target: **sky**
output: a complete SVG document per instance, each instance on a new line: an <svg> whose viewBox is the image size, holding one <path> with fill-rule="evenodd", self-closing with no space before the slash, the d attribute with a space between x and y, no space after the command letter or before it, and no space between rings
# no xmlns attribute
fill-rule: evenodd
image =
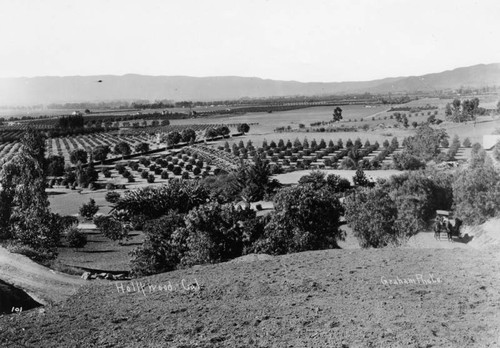
<svg viewBox="0 0 500 348"><path fill-rule="evenodd" d="M126 74L206 76L242 76L284 80L332 82L370 80L387 77L418 75L478 64L500 62L500 0L190 0L0 0L0 77L67 76L79 75Z"/></svg>

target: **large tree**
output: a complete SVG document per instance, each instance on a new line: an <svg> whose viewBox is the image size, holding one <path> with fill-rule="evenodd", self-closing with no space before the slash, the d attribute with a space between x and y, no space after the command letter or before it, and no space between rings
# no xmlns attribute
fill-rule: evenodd
<svg viewBox="0 0 500 348"><path fill-rule="evenodd" d="M317 250L337 247L337 241L344 238L344 233L340 228L340 217L343 213L343 209L337 197L330 191L324 188L319 190L309 184L282 189L278 192L274 201L275 211L270 214L269 222L265 226L264 234L255 247L256 251L274 254L283 254L311 250Z"/></svg>
<svg viewBox="0 0 500 348"><path fill-rule="evenodd" d="M196 139L196 133L193 129L189 128L188 129L184 129L181 134L181 139L182 141L187 143L194 142Z"/></svg>
<svg viewBox="0 0 500 348"><path fill-rule="evenodd" d="M139 153L143 153L148 152L150 148L148 143L144 142L140 143L135 146L135 152Z"/></svg>
<svg viewBox="0 0 500 348"><path fill-rule="evenodd" d="M397 207L394 201L390 197L387 191L379 187L373 188L365 188L347 197L345 202L346 210L346 219L352 229L362 248L375 247L373 248L383 247L389 244L398 242L398 232L395 227L395 223L397 218Z"/></svg>
<svg viewBox="0 0 500 348"><path fill-rule="evenodd" d="M121 142L117 144L116 144L114 148L114 153L117 154L122 155L122 159L126 156L131 154L131 149L130 145L126 142Z"/></svg>
<svg viewBox="0 0 500 348"><path fill-rule="evenodd" d="M445 130L433 128L427 124L424 124L417 128L414 136L406 138L404 146L404 151L422 161L428 161L435 158L440 152L439 147L442 140L448 137L448 135Z"/></svg>
<svg viewBox="0 0 500 348"><path fill-rule="evenodd" d="M70 154L70 161L72 164L76 164L79 162L83 164L87 163L88 157L88 156L87 152L83 149L74 149Z"/></svg>
<svg viewBox="0 0 500 348"><path fill-rule="evenodd" d="M176 131L171 131L173 132L169 132L166 136L166 140L167 146L172 146L178 144L181 140L182 138L180 133Z"/></svg>
<svg viewBox="0 0 500 348"><path fill-rule="evenodd" d="M101 162L101 164L104 162L111 151L108 145L99 145L92 150L92 154L94 159Z"/></svg>
<svg viewBox="0 0 500 348"><path fill-rule="evenodd" d="M496 216L500 211L500 174L494 167L490 158L482 149L472 154L469 164L459 171L453 184L453 196L456 216L469 224L479 224L484 222L489 218Z"/></svg>
<svg viewBox="0 0 500 348"><path fill-rule="evenodd" d="M44 149L39 149L39 145L44 143L43 138L39 133L28 130L21 140L22 145L21 150L14 158L3 166L1 174L1 198L2 230L3 236L11 236L18 241L35 249L44 252L49 252L55 255L63 226L58 216L50 212L46 188Z"/></svg>
<svg viewBox="0 0 500 348"><path fill-rule="evenodd" d="M47 175L50 176L60 176L64 175L64 163L65 165L64 156L52 155L48 157L47 162Z"/></svg>
<svg viewBox="0 0 500 348"><path fill-rule="evenodd" d="M237 126L237 131L243 133L248 133L248 132L250 129L249 125L246 123L242 123Z"/></svg>
<svg viewBox="0 0 500 348"><path fill-rule="evenodd" d="M279 182L271 179L271 169L268 161L259 156L255 156L254 163L250 165L244 164L241 165L236 175L237 179L235 182L238 187L236 189L240 192L243 199L249 202L254 202L264 199L266 194L273 194L280 186Z"/></svg>

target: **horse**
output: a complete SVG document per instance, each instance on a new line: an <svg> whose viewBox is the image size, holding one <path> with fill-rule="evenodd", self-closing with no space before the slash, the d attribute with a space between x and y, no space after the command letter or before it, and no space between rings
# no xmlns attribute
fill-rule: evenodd
<svg viewBox="0 0 500 348"><path fill-rule="evenodd" d="M448 219L448 220L445 225L447 225L445 227L447 232L448 240L449 242L453 242L453 236L461 237L460 236L460 228L463 222L460 219L457 218L453 219Z"/></svg>
<svg viewBox="0 0 500 348"><path fill-rule="evenodd" d="M442 225L441 221L437 219L434 226L434 236L436 240L440 239L440 233L443 226Z"/></svg>

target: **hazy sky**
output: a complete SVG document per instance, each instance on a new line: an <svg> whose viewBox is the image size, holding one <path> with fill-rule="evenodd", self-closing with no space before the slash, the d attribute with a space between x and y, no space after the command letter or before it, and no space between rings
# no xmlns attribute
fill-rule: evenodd
<svg viewBox="0 0 500 348"><path fill-rule="evenodd" d="M416 75L483 63L500 62L500 0L239 0L97 0L42 0L0 0L0 77L70 75L127 74L210 76L232 75L303 81L334 81L367 80L391 76Z"/></svg>

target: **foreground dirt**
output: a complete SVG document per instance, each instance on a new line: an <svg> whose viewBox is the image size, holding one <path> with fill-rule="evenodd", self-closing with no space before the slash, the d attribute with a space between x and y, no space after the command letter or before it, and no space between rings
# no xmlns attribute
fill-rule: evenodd
<svg viewBox="0 0 500 348"><path fill-rule="evenodd" d="M500 347L500 249L495 247L478 250L472 248L434 249L334 250L302 253L260 260L256 257L247 257L247 262L235 262L191 268L127 282L92 281L65 302L44 311L36 309L19 314L0 316L0 346L55 347L336 347ZM423 280L434 279L428 284L418 281L421 275ZM389 280L398 282L398 277L403 284L388 284ZM409 283L409 279L416 280L417 284ZM143 284L143 291L136 291Z"/></svg>
<svg viewBox="0 0 500 348"><path fill-rule="evenodd" d="M54 271L48 268L34 262L25 256L8 252L5 248L0 247L0 279L6 283L23 290L36 301L44 305L51 305L65 300L71 295L76 293L85 282L78 277L73 276ZM6 301L4 296L0 301ZM4 295L4 292L0 292L0 295Z"/></svg>

